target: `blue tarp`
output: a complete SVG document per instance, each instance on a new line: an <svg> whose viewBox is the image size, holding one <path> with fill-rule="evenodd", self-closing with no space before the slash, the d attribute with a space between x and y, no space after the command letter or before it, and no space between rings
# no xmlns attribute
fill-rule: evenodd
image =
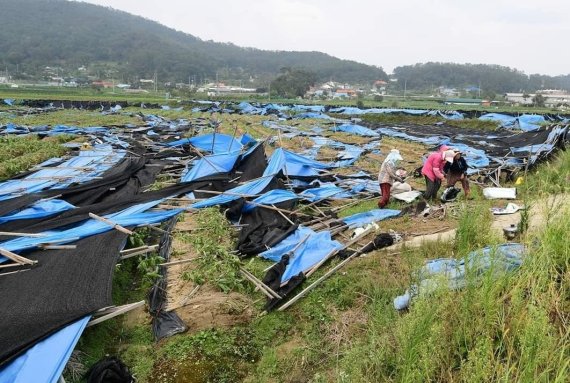
<svg viewBox="0 0 570 383"><path fill-rule="evenodd" d="M3 101L6 105L13 106L14 102L14 100L12 99L4 99Z"/></svg>
<svg viewBox="0 0 570 383"><path fill-rule="evenodd" d="M186 145L191 145L200 150L216 154L231 152L242 149L242 144L231 136L225 134L217 133L215 134L211 133L190 138L186 138L171 142L166 144L166 146L171 147Z"/></svg>
<svg viewBox="0 0 570 383"><path fill-rule="evenodd" d="M538 130L541 124L545 123L546 121L544 117L540 115L530 115L524 114L518 117L518 124L520 129L524 131L531 131Z"/></svg>
<svg viewBox="0 0 570 383"><path fill-rule="evenodd" d="M0 383L56 383L62 374L65 366L70 357L73 350L91 317L88 316L65 327L39 342L0 370Z"/></svg>
<svg viewBox="0 0 570 383"><path fill-rule="evenodd" d="M359 213L343 218L342 221L346 223L350 228L355 228L364 226L370 223L377 222L384 220L389 218L398 216L401 212L400 210L382 209L375 209L365 212Z"/></svg>
<svg viewBox="0 0 570 383"><path fill-rule="evenodd" d="M446 136L442 136L420 137L412 136L404 132L389 128L378 128L377 131L384 135L403 139L415 142L419 142L428 145L438 145L446 143L451 139Z"/></svg>
<svg viewBox="0 0 570 383"><path fill-rule="evenodd" d="M444 286L452 290L463 288L467 282L466 278L469 271L475 277L479 276L491 270L494 276L517 269L522 263L525 250L524 245L516 243L509 243L493 247L487 247L481 250L472 252L464 259L442 258L427 261L423 267L418 271L418 284L412 286L405 294L394 299L394 305L396 309L400 310L409 306L410 301L414 296L421 295L428 295L439 287Z"/></svg>
<svg viewBox="0 0 570 383"><path fill-rule="evenodd" d="M261 257L271 260L275 262L279 262L282 256L296 247L305 237L309 237L295 252L290 258L289 263L281 280L282 283L297 275L301 272L305 272L328 256L334 251L344 247L338 242L331 239L330 232L326 231L316 233L312 230L301 225L296 231L274 247L260 254Z"/></svg>
<svg viewBox="0 0 570 383"><path fill-rule="evenodd" d="M91 219L82 224L72 228L60 231L50 231L41 233L43 237L22 237L3 242L0 247L10 251L17 252L24 250L36 248L38 245L46 243L54 243L61 244L73 242L79 239L109 231L114 230L112 226L97 220ZM132 206L119 212L103 216L113 222L124 227L130 227L161 222L183 211L183 209L175 209L167 211L158 211L146 212L150 209L162 202L162 199ZM0 256L0 262L5 262L6 258Z"/></svg>
<svg viewBox="0 0 570 383"><path fill-rule="evenodd" d="M189 182L207 176L219 173L226 173L231 171L240 155L240 151L236 152L224 154L210 155L196 161L190 170L182 174L181 181L184 182Z"/></svg>
<svg viewBox="0 0 570 383"><path fill-rule="evenodd" d="M417 116L424 115L440 116L446 119L463 119L464 117L462 113L455 111L426 110L414 109L383 108L378 108L362 109L354 107L340 107L331 109L329 112L334 113L338 113L348 115L375 114L405 114Z"/></svg>
<svg viewBox="0 0 570 383"><path fill-rule="evenodd" d="M74 206L65 201L56 199L39 201L29 207L17 212L14 212L4 216L0 217L0 223L4 223L9 221L23 219L30 219L50 216L74 208Z"/></svg>
<svg viewBox="0 0 570 383"><path fill-rule="evenodd" d="M324 164L320 162L309 159L300 155L278 147L270 158L267 166L264 172L264 176L273 175L278 174L281 170L288 176L318 176L320 171L332 167L328 164Z"/></svg>
<svg viewBox="0 0 570 383"><path fill-rule="evenodd" d="M295 119L331 119L331 117L323 113L317 112L304 112L306 113L301 113L294 116Z"/></svg>
<svg viewBox="0 0 570 383"><path fill-rule="evenodd" d="M378 137L379 135L378 133L366 127L358 125L352 124L342 124L342 125L335 127L331 128L331 130L335 131L339 131L343 132L350 133L362 136L371 137Z"/></svg>
<svg viewBox="0 0 570 383"><path fill-rule="evenodd" d="M223 194L195 203L190 207L195 208L203 208L212 206L225 204L243 197L244 196L256 196L266 188L273 179L273 175L269 176L266 176L249 182L226 191Z"/></svg>
<svg viewBox="0 0 570 383"><path fill-rule="evenodd" d="M65 188L74 183L83 183L91 180L112 167L125 156L126 152L122 150L115 150L109 145L95 145L92 150L81 150L77 156L71 158L52 169L42 169L21 179L15 179L6 181L0 184L0 200L11 198L21 194L38 192L43 190ZM57 163L61 159L52 159L51 162L45 162L40 166L46 166L51 163Z"/></svg>
<svg viewBox="0 0 570 383"><path fill-rule="evenodd" d="M256 204L269 205L300 198L296 194L290 191L281 189L276 189L269 191L251 201ZM243 212L247 212L252 210L256 208L256 205L246 202L242 210Z"/></svg>
<svg viewBox="0 0 570 383"><path fill-rule="evenodd" d="M335 199L336 198L351 198L352 196L349 192L345 191L345 189L338 187L333 184L322 184L324 185L316 188L307 189L298 195L312 202L323 200L329 198Z"/></svg>

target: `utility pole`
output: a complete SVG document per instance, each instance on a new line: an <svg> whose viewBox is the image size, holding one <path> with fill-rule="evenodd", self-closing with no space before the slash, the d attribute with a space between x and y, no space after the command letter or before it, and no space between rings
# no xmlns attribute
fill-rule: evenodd
<svg viewBox="0 0 570 383"><path fill-rule="evenodd" d="M406 99L407 87L407 79L405 79L404 94L404 99Z"/></svg>
<svg viewBox="0 0 570 383"><path fill-rule="evenodd" d="M481 99L481 80L479 80L478 89L478 98Z"/></svg>

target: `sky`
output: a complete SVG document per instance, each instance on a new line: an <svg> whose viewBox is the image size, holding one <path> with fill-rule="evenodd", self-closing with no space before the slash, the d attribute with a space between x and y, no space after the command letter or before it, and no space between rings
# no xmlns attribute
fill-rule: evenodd
<svg viewBox="0 0 570 383"><path fill-rule="evenodd" d="M566 0L298 0L114 0L85 0L90 3L107 6L157 21L162 24L207 40L233 43L239 46L271 50L319 51L341 58L383 67L389 73L397 66L433 61L445 62L497 64L516 68L528 74L536 73L552 75L570 74L570 1Z"/></svg>

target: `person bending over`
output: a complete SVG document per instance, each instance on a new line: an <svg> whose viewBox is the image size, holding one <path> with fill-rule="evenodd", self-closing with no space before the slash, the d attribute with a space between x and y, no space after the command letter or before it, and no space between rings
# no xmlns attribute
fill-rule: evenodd
<svg viewBox="0 0 570 383"><path fill-rule="evenodd" d="M384 208L388 204L390 197L390 193L392 185L395 181L404 182L403 178L398 174L397 169L398 163L404 159L402 157L397 149L392 149L382 164L379 172L378 179L380 186L382 196L378 203L378 208Z"/></svg>
<svg viewBox="0 0 570 383"><path fill-rule="evenodd" d="M426 191L423 196L427 200L435 200L442 181L446 178L443 169L446 161L449 162L453 162L453 158L456 153L448 147L444 145L439 150L439 151L431 153L428 157L422 168L422 173L424 176L426 184Z"/></svg>
<svg viewBox="0 0 570 383"><path fill-rule="evenodd" d="M467 176L468 165L465 159L458 150L456 151L452 163L446 162L444 166L443 170L446 175L447 186L448 188L454 186L459 181L460 181L466 198L468 198L470 193L470 188Z"/></svg>

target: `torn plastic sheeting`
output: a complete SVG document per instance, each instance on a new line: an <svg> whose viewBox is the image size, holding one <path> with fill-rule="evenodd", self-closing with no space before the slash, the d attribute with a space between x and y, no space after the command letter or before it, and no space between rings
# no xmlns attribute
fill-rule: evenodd
<svg viewBox="0 0 570 383"><path fill-rule="evenodd" d="M518 117L518 125L521 130L526 131L531 131L538 130L541 124L545 123L546 121L544 117L540 115L533 115L523 114Z"/></svg>
<svg viewBox="0 0 570 383"><path fill-rule="evenodd" d="M290 191L281 189L275 189L270 191L269 191L251 201L256 204L266 205L270 205L282 202L299 198L296 194ZM257 206L248 202L247 201L242 210L243 212L247 212L257 208Z"/></svg>
<svg viewBox="0 0 570 383"><path fill-rule="evenodd" d="M298 194L311 202L315 202L329 198L351 198L352 194L348 192L344 189L336 186L332 184L324 184L323 186L315 188L307 189L302 192L303 193Z"/></svg>
<svg viewBox="0 0 570 383"><path fill-rule="evenodd" d="M403 201L407 203L411 203L412 202L419 197L422 193L418 191L408 191L401 193L393 194L392 197L399 200Z"/></svg>
<svg viewBox="0 0 570 383"><path fill-rule="evenodd" d="M319 176L319 170L328 169L332 166L305 157L281 148L277 148L272 155L264 172L263 176L274 175L282 171L288 176Z"/></svg>
<svg viewBox="0 0 570 383"><path fill-rule="evenodd" d="M88 316L61 329L38 343L4 367L0 371L0 383L26 383L30 382L43 383L54 383L58 382L69 359L73 350L91 317L92 316Z"/></svg>
<svg viewBox="0 0 570 383"><path fill-rule="evenodd" d="M231 171L240 155L240 151L231 153L206 156L196 161L193 166L182 175L181 180L183 182L189 182L210 175L220 173L226 173Z"/></svg>
<svg viewBox="0 0 570 383"><path fill-rule="evenodd" d="M370 223L377 222L390 218L398 216L401 212L400 210L384 209L374 209L369 211L355 214L344 218L341 220L344 222L351 228L355 228L364 226Z"/></svg>
<svg viewBox="0 0 570 383"><path fill-rule="evenodd" d="M495 121L499 123L501 127L507 127L514 126L517 120L517 118L513 116L497 113L488 113L479 117L479 120L490 121Z"/></svg>
<svg viewBox="0 0 570 383"><path fill-rule="evenodd" d="M13 106L14 105L14 101L16 100L10 99L3 99L4 104L5 104L9 106Z"/></svg>
<svg viewBox="0 0 570 383"><path fill-rule="evenodd" d="M278 263L283 255L293 250L305 237L309 236L290 258L289 262L283 275L280 281L283 283L302 272L306 272L321 261L334 250L339 250L344 246L337 241L332 240L330 232L326 231L316 233L312 230L308 228L300 226L296 231L280 243L272 248L260 254L261 257L271 260Z"/></svg>
<svg viewBox="0 0 570 383"><path fill-rule="evenodd" d="M331 130L345 132L367 137L378 137L379 135L378 133L366 127L358 125L352 124L344 124L339 126L331 128Z"/></svg>
<svg viewBox="0 0 570 383"><path fill-rule="evenodd" d="M295 119L332 119L331 117L323 113L317 112L303 112L305 113L301 113L294 116Z"/></svg>
<svg viewBox="0 0 570 383"><path fill-rule="evenodd" d="M378 128L377 131L384 135L392 137L400 138L411 141L416 142L420 142L429 145L438 145L446 143L450 140L449 137L443 136L420 137L412 136L406 133L392 129L388 128Z"/></svg>
<svg viewBox="0 0 570 383"><path fill-rule="evenodd" d="M192 208L203 208L218 205L222 205L246 196L254 196L262 192L270 183L273 179L273 176L266 176L249 182L226 191L227 194L221 194L205 200L197 202L191 205Z"/></svg>
<svg viewBox="0 0 570 383"><path fill-rule="evenodd" d="M65 201L57 199L50 200L38 201L29 207L17 212L16 212L0 217L0 223L4 223L12 220L29 219L44 217L50 216L67 210L73 209L75 206L72 205Z"/></svg>
<svg viewBox="0 0 570 383"><path fill-rule="evenodd" d="M467 145L459 143L448 142L447 145L454 149L458 150L463 154L469 167L474 168L483 168L488 167L490 163L490 159L483 150L477 149Z"/></svg>
<svg viewBox="0 0 570 383"><path fill-rule="evenodd" d="M394 309L401 310L408 307L412 298L419 295L422 296L428 295L440 287L445 287L451 290L455 290L463 288L467 283L466 276L467 272L473 273L475 277L479 276L489 271L493 271L493 277L515 270L522 264L524 255L526 251L524 245L517 243L508 243L495 247L488 247L469 253L467 257L459 260L450 258L443 258L427 261L423 267L418 271L419 285L412 285L405 294L394 299Z"/></svg>
<svg viewBox="0 0 570 383"><path fill-rule="evenodd" d="M225 134L217 133L215 134L211 133L208 134L197 136L190 138L186 138L171 142L166 144L166 146L171 147L186 145L191 145L200 150L216 154L230 152L242 149L242 144L231 136Z"/></svg>
<svg viewBox="0 0 570 383"><path fill-rule="evenodd" d="M80 151L78 155L73 157L66 161L60 163L57 168L51 169L42 169L21 179L15 179L6 181L0 184L0 200L11 198L15 194L32 193L51 188L55 189L68 187L71 183L82 183L90 180L114 166L125 156L126 152L122 150L115 150L109 145L97 145L91 150L86 150ZM44 164L54 164L62 159L57 159L48 160L52 162L44 162L42 166L48 166Z"/></svg>
<svg viewBox="0 0 570 383"><path fill-rule="evenodd" d="M516 199L516 188L507 188L492 187L488 188L484 188L483 193L484 197L488 199Z"/></svg>
<svg viewBox="0 0 570 383"><path fill-rule="evenodd" d="M26 127L22 126L18 126L12 123L8 123L5 128L0 132L3 134L28 134L30 131L30 129Z"/></svg>
<svg viewBox="0 0 570 383"><path fill-rule="evenodd" d="M297 112L301 111L312 112L324 112L325 110L324 106L320 105L295 105L290 109Z"/></svg>
<svg viewBox="0 0 570 383"><path fill-rule="evenodd" d="M90 219L75 227L66 230L58 231L49 231L41 233L43 237L22 237L3 242L0 246L7 250L16 252L34 248L43 243L55 243L62 244L76 241L79 238L83 238L105 232L111 230L115 230L112 226L98 220ZM176 209L165 211L156 211L148 212L146 211L162 202L163 199L135 205L116 213L103 216L116 224L125 227L130 227L161 222L183 211L185 209ZM5 262L6 257L0 257L0 263Z"/></svg>

